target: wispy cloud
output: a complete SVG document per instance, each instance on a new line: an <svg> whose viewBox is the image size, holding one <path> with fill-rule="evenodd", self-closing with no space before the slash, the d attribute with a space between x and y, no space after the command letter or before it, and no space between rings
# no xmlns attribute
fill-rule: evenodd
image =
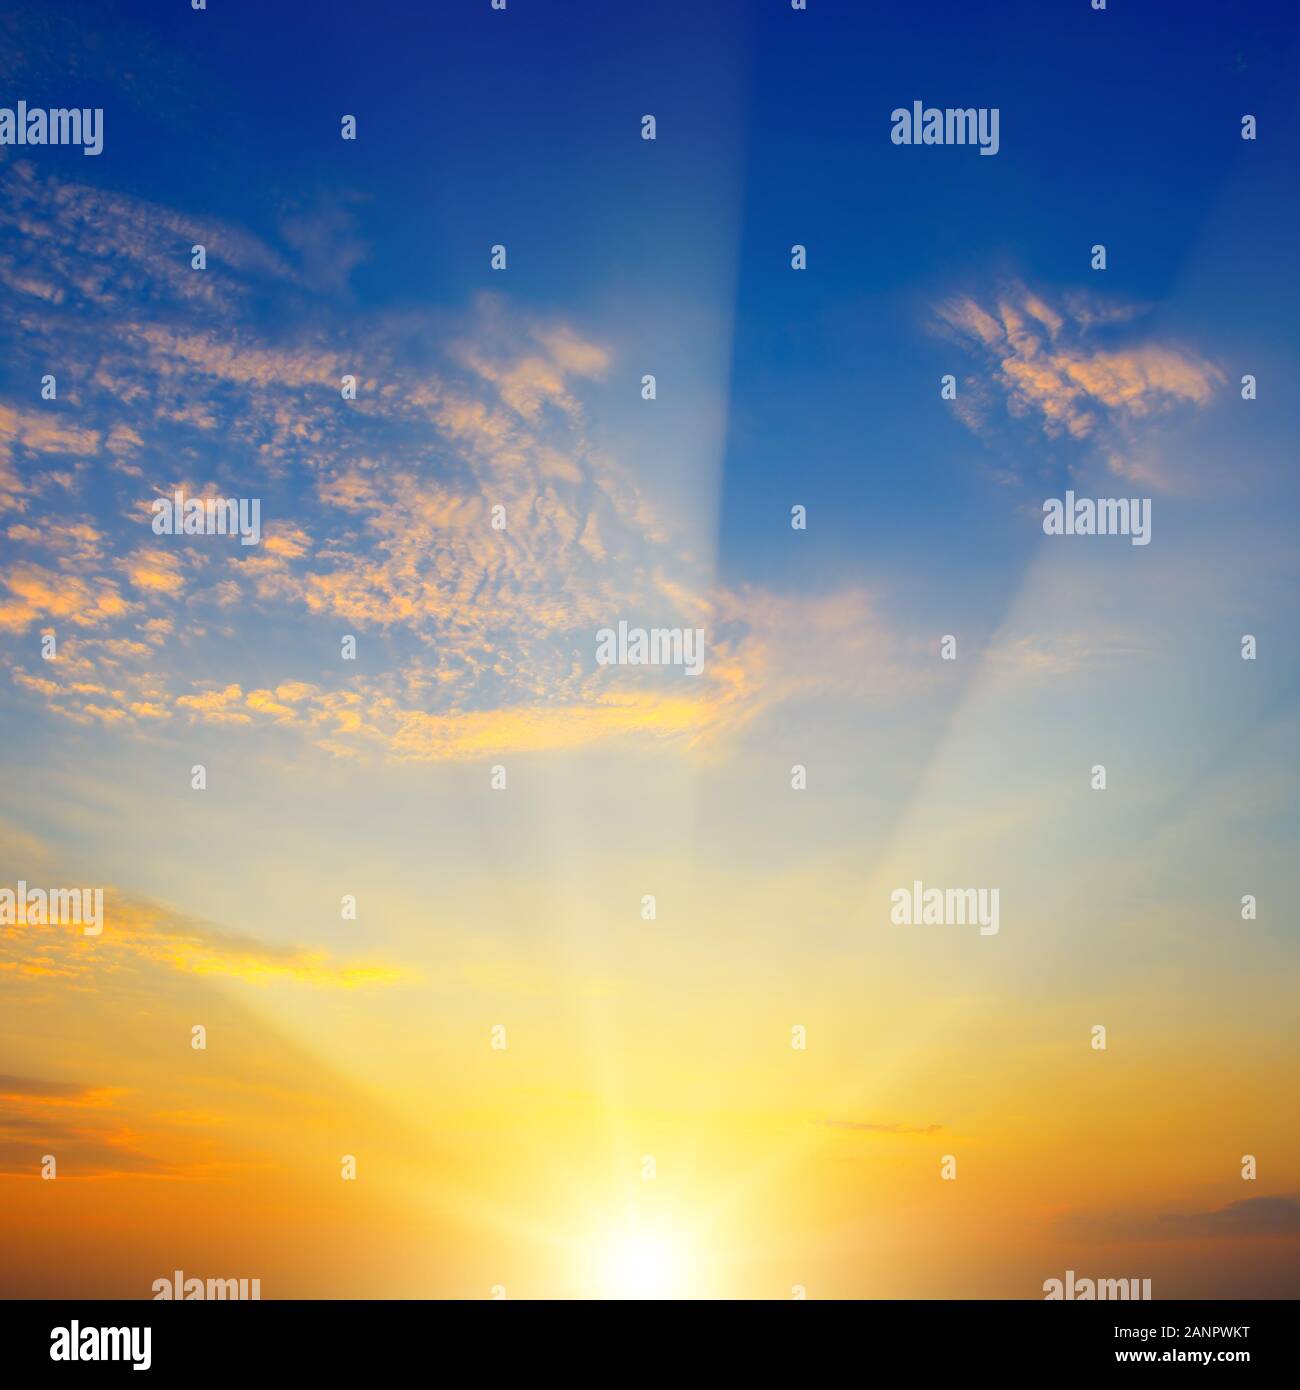
<svg viewBox="0 0 1300 1390"><path fill-rule="evenodd" d="M1127 424L1179 406L1204 406L1226 379L1221 369L1187 347L1139 339L1113 345L1099 339L1100 332L1139 317L1138 307L1099 306L1077 294L1054 306L1046 297L1015 283L991 298L958 293L936 307L937 322L986 361L1012 415L1037 421L1046 434L1081 440L1094 436L1105 423ZM977 390L961 412L966 423L977 430L989 421L988 398Z"/></svg>
<svg viewBox="0 0 1300 1390"><path fill-rule="evenodd" d="M253 984L290 983L317 988L346 989L390 985L403 979L407 973L399 967L371 961L340 961L322 948L270 943L174 912L158 904L142 902L111 891L105 894L104 928L90 950L78 926L30 925L0 929L0 980L56 979L71 983L92 984L102 973L155 965L194 976L221 977Z"/></svg>
<svg viewBox="0 0 1300 1390"><path fill-rule="evenodd" d="M76 1083L60 1082L20 1076L0 1074L0 1099L12 1102L26 1103L34 1100L43 1104L88 1106L108 1103L120 1092L120 1088L93 1086Z"/></svg>
<svg viewBox="0 0 1300 1390"><path fill-rule="evenodd" d="M847 1131L894 1135L919 1135L936 1133L943 1130L945 1126L935 1123L920 1126L897 1122L875 1122L848 1120L825 1119L818 1122L824 1127Z"/></svg>
<svg viewBox="0 0 1300 1390"><path fill-rule="evenodd" d="M1072 1212L1062 1220L1066 1226L1083 1234L1110 1238L1162 1240L1201 1239L1221 1239L1300 1236L1300 1194L1288 1193L1240 1199L1217 1208L1177 1212L1134 1211L1130 1212Z"/></svg>
<svg viewBox="0 0 1300 1390"><path fill-rule="evenodd" d="M165 1175L178 1172L174 1165L149 1152L138 1130L114 1110L127 1092L123 1088L0 1074L0 1176L19 1176L37 1181L47 1154L55 1158L57 1177L101 1177L127 1173Z"/></svg>

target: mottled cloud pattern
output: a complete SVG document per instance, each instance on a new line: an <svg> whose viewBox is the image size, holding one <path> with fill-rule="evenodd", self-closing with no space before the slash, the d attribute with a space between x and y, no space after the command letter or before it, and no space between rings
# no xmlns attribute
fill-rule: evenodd
<svg viewBox="0 0 1300 1390"><path fill-rule="evenodd" d="M1206 405L1226 379L1221 369L1192 350L1134 338L1126 331L1125 341L1111 341L1110 335L1128 329L1141 315L1141 306L1101 305L1082 295L1068 296L1058 305L1018 283L989 298L960 293L941 302L936 309L937 322L978 357L1003 392L1011 416L1037 423L1048 436L1088 441L1106 428L1121 429L1143 419L1176 409ZM992 419L992 401L977 390L958 397L960 416L977 432Z"/></svg>
<svg viewBox="0 0 1300 1390"><path fill-rule="evenodd" d="M20 164L7 170L3 221L23 236L0 270L30 372L57 349L61 378L57 402L0 409L0 510L11 555L0 592L0 634L16 645L11 676L18 689L68 720L144 735L185 724L292 726L332 753L425 759L576 747L611 737L647 735L691 746L742 727L764 708L802 690L857 687L863 660L841 662L842 644L811 644L806 634L838 627L855 657L871 639L877 672L899 671L908 659L860 591L802 601L714 586L701 557L690 554L643 482L588 440L582 394L609 377L612 354L568 324L526 320L497 300L483 297L456 323L407 319L360 324L347 351L312 330L310 277L294 260L295 249L315 243L301 214L283 251L234 228L209 226L135 200L67 184ZM623 617L650 625L704 627L709 655L700 681L593 663L595 631ZM188 497L261 497L264 540L252 548L149 533L150 503L179 489ZM286 663L281 680L251 670L240 634L259 624ZM384 660L346 667L335 655L345 633L382 647ZM31 660L36 634L51 631L61 643L57 664ZM189 269L190 243L206 240L212 273ZM298 331L261 329L267 304ZM347 211L332 206L326 233L336 237ZM342 399L341 380L356 377L356 400ZM802 646L802 655L773 659L782 643Z"/></svg>

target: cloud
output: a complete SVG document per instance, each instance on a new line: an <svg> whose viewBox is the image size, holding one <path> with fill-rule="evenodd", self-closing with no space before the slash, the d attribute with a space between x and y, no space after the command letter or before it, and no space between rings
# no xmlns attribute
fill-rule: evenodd
<svg viewBox="0 0 1300 1390"><path fill-rule="evenodd" d="M1242 1199L1214 1209L1183 1212L1071 1212L1061 1219L1067 1227L1087 1236L1114 1239L1176 1240L1193 1239L1235 1239L1300 1236L1300 1194L1280 1194Z"/></svg>
<svg viewBox="0 0 1300 1390"><path fill-rule="evenodd" d="M292 313L283 288L310 295L310 284L266 244L225 226L208 229L205 244L222 252L220 292L195 291L184 243L200 234L193 220L133 199L62 183L24 167L1 218L31 229L24 268L60 295L59 352L77 392L48 413L2 406L0 506L15 510L22 555L0 579L0 636L51 626L59 638L58 660L40 663L18 649L9 662L13 685L63 719L156 739L193 724L297 733L335 756L424 760L572 749L622 737L700 748L748 728L776 703L837 693L885 698L915 694L919 664L862 592L782 598L762 589L718 586L641 480L587 437L585 394L613 373L614 353L573 322L526 313L485 294L458 315L357 318L346 351L320 334L318 313ZM147 504L177 486L189 496L259 497L263 543L249 548L206 537L153 538ZM705 628L705 674L596 666L595 632L624 618L634 625ZM345 218L289 212L286 233L302 256L349 235ZM54 473L32 465L45 453L70 460L61 482L75 500L95 487L94 524L49 494ZM22 350L35 362L47 352L45 317L23 318ZM343 633L357 635L363 657L353 666L334 659ZM119 246L122 263L110 284L86 268L112 265ZM344 374L358 378L355 401L339 394Z"/></svg>
<svg viewBox="0 0 1300 1390"><path fill-rule="evenodd" d="M1026 678L1072 676L1081 671L1103 663L1119 661L1129 663L1151 653L1152 645L1149 634L1111 626L1099 625L1093 628L1067 632L999 633L986 652L989 670L994 679L1006 681L1021 689Z"/></svg>
<svg viewBox="0 0 1300 1390"><path fill-rule="evenodd" d="M176 708L190 714L193 720L220 723L250 723L252 718L241 709L245 699L244 693L238 684L230 684L221 689L213 689L200 694L179 696L175 701Z"/></svg>
<svg viewBox="0 0 1300 1390"><path fill-rule="evenodd" d="M132 606L109 580L97 579L85 580L73 574L61 573L35 563L18 563L5 572L1 581L9 597L0 596L0 631L24 632L35 623L48 619L57 619L84 628L97 628L129 613Z"/></svg>
<svg viewBox="0 0 1300 1390"><path fill-rule="evenodd" d="M109 890L105 895L103 933L89 941L77 926L17 926L0 929L0 979L56 978L69 983L93 984L102 971L158 966L195 976L228 978L259 985L283 982L322 988L347 989L393 984L405 977L402 969L370 961L340 962L326 951L292 944L272 944L179 914L159 905L128 898Z"/></svg>
<svg viewBox="0 0 1300 1390"><path fill-rule="evenodd" d="M297 254L301 274L307 283L326 292L336 292L344 289L355 267L367 258L369 248L357 232L352 206L360 198L334 194L320 194L308 205L286 209L279 218L279 234Z"/></svg>
<svg viewBox="0 0 1300 1390"><path fill-rule="evenodd" d="M941 303L936 310L938 322L987 361L1014 417L1037 418L1046 434L1082 440L1093 436L1105 422L1130 423L1180 405L1204 406L1226 379L1221 369L1188 349L1143 341L1108 347L1095 340L1095 332L1137 316L1137 309L1106 310L1090 307L1077 295L1057 308L1023 286L1014 285L982 303L971 295L958 294ZM968 426L978 429L987 418L976 406L960 412Z"/></svg>
<svg viewBox="0 0 1300 1390"><path fill-rule="evenodd" d="M156 660L156 645L172 632L163 619L135 623L141 640L62 637L56 662L13 665L11 680L55 713L80 723L106 722L137 731L156 729L170 719L234 729L274 725L297 733L338 757L375 754L401 760L471 759L505 753L571 750L616 738L668 740L691 749L742 731L785 701L841 696L887 700L916 697L935 677L913 640L901 641L861 589L812 598L779 598L759 590L679 591L670 587L666 600L678 606L681 620L706 632L704 671L694 678L677 669L598 667L594 663L595 631L612 609L594 608L576 635L563 612L520 638L509 633L512 607L502 604L499 630L466 627L428 656L417 650L387 673L329 677L331 685L295 679L247 688L241 680L190 682ZM278 559L258 579L261 591L305 597L285 561ZM341 611L350 624L364 621L329 585L305 595L308 609ZM431 618L406 610L395 592L385 600L389 619L418 628Z"/></svg>
<svg viewBox="0 0 1300 1390"><path fill-rule="evenodd" d="M68 1105L100 1105L110 1102L116 1095L121 1094L120 1088L100 1087L0 1074L0 1100L12 1102L28 1102L34 1100L45 1104Z"/></svg>
<svg viewBox="0 0 1300 1390"><path fill-rule="evenodd" d="M98 450L100 431L72 424L59 418L56 414L24 411L0 404L0 444L9 445L15 444L33 452L75 455L92 454Z"/></svg>
<svg viewBox="0 0 1300 1390"><path fill-rule="evenodd" d="M127 1092L124 1088L0 1074L0 1174L38 1179L47 1154L56 1158L58 1178L107 1176L122 1173L171 1173L174 1166L141 1150L136 1129L111 1113Z"/></svg>
<svg viewBox="0 0 1300 1390"><path fill-rule="evenodd" d="M1244 1199L1214 1210L1198 1212L1165 1215L1159 1218L1159 1227L1167 1234L1178 1237L1210 1237L1300 1236L1300 1195L1288 1194Z"/></svg>
<svg viewBox="0 0 1300 1390"><path fill-rule="evenodd" d="M136 589L169 595L179 594L184 587L181 561L177 553L156 549L138 550L119 564Z"/></svg>
<svg viewBox="0 0 1300 1390"><path fill-rule="evenodd" d="M38 1124L10 1116L0 1119L0 1175L39 1179L45 1155L50 1153L56 1159L58 1180L96 1178L127 1174L162 1176L181 1176L184 1169L136 1148L137 1133L127 1128L72 1126L49 1123Z"/></svg>
<svg viewBox="0 0 1300 1390"><path fill-rule="evenodd" d="M0 512L29 510L29 500L56 479L56 475L47 471L43 477L25 478L18 468L16 454L81 456L94 454L99 445L99 432L70 424L52 411L46 413L27 411L0 403Z"/></svg>
<svg viewBox="0 0 1300 1390"><path fill-rule="evenodd" d="M258 238L217 218L191 216L138 198L42 174L27 160L16 160L6 168L6 197L0 204L0 225L12 234L13 255L0 260L0 282L20 300L31 296L68 314L93 315L96 310L118 313L127 305L181 303L214 311L248 296L254 284L297 282L297 272L286 258ZM239 273L234 277L197 273L190 268L191 247L204 244L211 263Z"/></svg>
<svg viewBox="0 0 1300 1390"><path fill-rule="evenodd" d="M897 1122L885 1123L827 1119L817 1122L824 1127L849 1131L899 1135L916 1135L936 1133L943 1130L944 1126L936 1123L920 1126L910 1125Z"/></svg>

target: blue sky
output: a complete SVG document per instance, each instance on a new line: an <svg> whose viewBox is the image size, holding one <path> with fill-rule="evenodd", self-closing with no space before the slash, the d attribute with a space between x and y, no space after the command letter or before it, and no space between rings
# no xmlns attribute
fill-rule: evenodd
<svg viewBox="0 0 1300 1390"><path fill-rule="evenodd" d="M1287 83L1296 45L1282 5L1209 5L1090 8L1086 5L880 7L821 2L804 14L769 5L518 5L502 15L483 5L387 5L363 16L220 6L198 15L176 5L136 32L125 16L105 32L69 5L49 19L51 41L81 49L79 68L112 99L113 137L105 154L77 175L221 217L272 238L295 216L311 227L319 257L353 237L370 247L330 309L335 334L352 311L462 305L472 286L492 287L483 247L502 237L512 245L511 295L524 304L618 323L633 342L648 300L713 311L731 332L723 554L739 567L762 544L764 512L779 500L791 457L842 526L824 538L838 559L880 518L905 526L934 488L963 506L978 503L962 446L941 416L912 410L947 361L923 327L928 298L999 271L1041 288L1094 288L1120 301L1156 304L1177 329L1210 334L1228 350L1262 318L1280 328L1289 318L1284 229L1297 211L1287 171ZM892 106L913 101L1000 107L1004 136L995 160L948 148L902 152L880 138ZM1228 256L1246 234L1230 273L1179 312L1178 284L1197 252ZM662 131L653 147L629 146L625 135L652 108ZM669 327L661 351L682 357L676 376L689 377L691 319L675 343ZM1087 247L1102 238L1111 251L1103 286L1087 269ZM1249 105L1265 132L1254 146L1237 139L1237 119ZM363 120L355 147L337 140L337 114L348 110ZM788 246L797 239L811 247L808 274L788 274ZM32 103L53 78L38 56L29 71ZM813 391L817 401L817 449L799 409Z"/></svg>
<svg viewBox="0 0 1300 1390"><path fill-rule="evenodd" d="M1296 44L1283 7L1202 5L1089 8L1085 5L886 7L820 3L804 14L770 5L518 5L503 15L482 6L390 5L364 16L231 8L161 14L138 43L128 21L85 47L112 74L114 130L107 154L78 175L228 219L274 239L287 219L300 219L320 265L354 244L370 247L328 301L332 334L345 334L350 314L462 306L475 287L492 288L484 246L509 241L513 300L596 323L658 366L665 385L658 452L676 456L674 409L727 374L721 560L735 576L761 569L798 585L811 562L772 541L794 466L821 528L814 567L851 564L866 552L888 564L917 522L958 532L972 514L1009 555L980 603L1013 579L1024 552L986 475L1007 463L955 428L948 411L919 409L942 371L962 365L925 329L933 301L991 276L1017 277L1040 291L1085 291L1154 308L1164 326L1224 355L1273 348L1295 309L1285 232L1298 210L1288 179L1288 79ZM1000 107L1003 149L993 160L958 149L899 150L880 137L892 107L915 100ZM1032 468L1060 478L1077 451L1036 442ZM337 141L337 114L358 114L362 136L354 147ZM627 141L649 109L662 131L653 147ZM1249 106L1265 133L1253 146L1238 139L1238 117ZM787 249L796 240L810 247L810 271L791 275ZM1110 250L1104 278L1088 271L1087 252L1096 239ZM1210 256L1224 261L1191 292L1179 285Z"/></svg>

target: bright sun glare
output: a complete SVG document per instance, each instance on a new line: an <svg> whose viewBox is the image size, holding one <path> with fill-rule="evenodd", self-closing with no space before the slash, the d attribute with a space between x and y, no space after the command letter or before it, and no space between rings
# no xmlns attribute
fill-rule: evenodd
<svg viewBox="0 0 1300 1390"><path fill-rule="evenodd" d="M614 1299L662 1299L679 1295L682 1276L682 1262L669 1241L660 1236L637 1233L621 1237L610 1244L605 1254L602 1271L602 1288L604 1297Z"/></svg>

